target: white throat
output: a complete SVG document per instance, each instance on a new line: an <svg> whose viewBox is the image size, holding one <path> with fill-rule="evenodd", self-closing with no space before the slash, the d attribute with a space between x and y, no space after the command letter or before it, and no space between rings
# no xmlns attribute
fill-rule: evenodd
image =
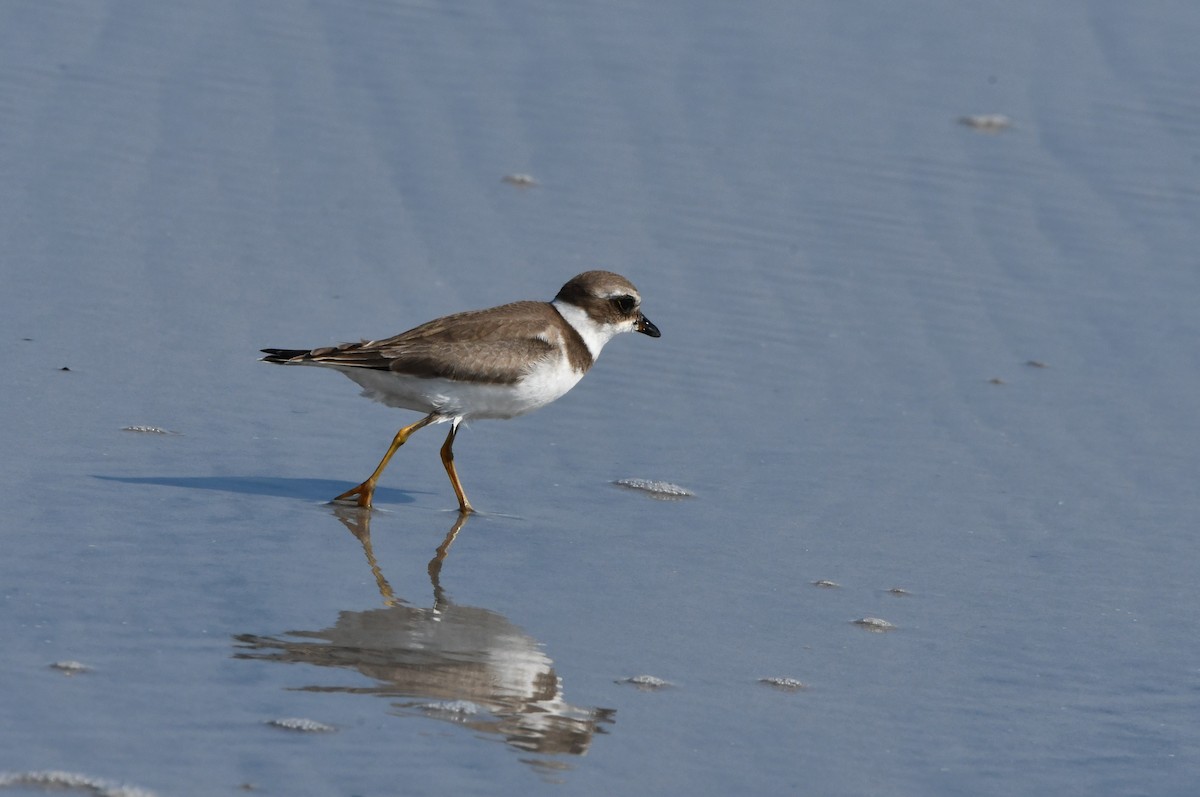
<svg viewBox="0 0 1200 797"><path fill-rule="evenodd" d="M622 330L614 326L599 324L594 320L582 309L572 304L555 300L551 303L559 313L578 333L585 343L594 361L598 358L603 347L611 338Z"/></svg>

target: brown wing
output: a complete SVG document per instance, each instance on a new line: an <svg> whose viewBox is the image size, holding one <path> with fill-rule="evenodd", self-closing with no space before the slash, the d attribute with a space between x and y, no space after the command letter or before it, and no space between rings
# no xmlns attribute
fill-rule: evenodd
<svg viewBox="0 0 1200 797"><path fill-rule="evenodd" d="M389 338L316 349L303 356L303 361L336 367L388 370L420 377L436 377L504 384L516 382L532 363L551 356L556 352L557 326L562 319L549 303L526 301L483 310L464 312L440 318Z"/></svg>

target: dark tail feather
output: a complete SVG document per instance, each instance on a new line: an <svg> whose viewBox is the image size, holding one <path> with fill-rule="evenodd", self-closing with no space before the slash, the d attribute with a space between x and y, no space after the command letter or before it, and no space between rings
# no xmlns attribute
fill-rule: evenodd
<svg viewBox="0 0 1200 797"><path fill-rule="evenodd" d="M284 364L292 360L309 354L310 350L270 349L263 349L262 352L267 355L260 360L271 363Z"/></svg>

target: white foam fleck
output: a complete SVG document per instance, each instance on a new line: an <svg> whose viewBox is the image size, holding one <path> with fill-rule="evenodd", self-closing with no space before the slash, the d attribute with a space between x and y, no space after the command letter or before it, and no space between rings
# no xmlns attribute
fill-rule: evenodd
<svg viewBox="0 0 1200 797"><path fill-rule="evenodd" d="M282 718L268 721L268 725L288 730L311 733L326 733L333 732L337 730L334 726L330 725L306 718Z"/></svg>
<svg viewBox="0 0 1200 797"><path fill-rule="evenodd" d="M1013 123L1010 118L1002 114L978 114L959 117L959 123L981 132L995 133L1010 128Z"/></svg>
<svg viewBox="0 0 1200 797"><path fill-rule="evenodd" d="M867 617L855 620L854 619L853 623L873 632L885 632L895 629L896 626L889 622L880 618L872 617Z"/></svg>
<svg viewBox="0 0 1200 797"><path fill-rule="evenodd" d="M759 679L759 682L783 691L793 692L803 690L807 688L806 684L797 679L789 677L765 677Z"/></svg>
<svg viewBox="0 0 1200 797"><path fill-rule="evenodd" d="M112 782L77 773L51 770L45 771L11 772L0 772L0 789L8 788L31 787L46 789L67 789L81 791L100 797L157 797L156 793L145 789Z"/></svg>
<svg viewBox="0 0 1200 797"><path fill-rule="evenodd" d="M538 185L538 181L532 175L525 173L513 173L506 175L502 178L503 182L520 187L533 187Z"/></svg>
<svg viewBox="0 0 1200 797"><path fill-rule="evenodd" d="M67 675L75 675L92 671L90 666L80 662L72 660L56 661L48 666L53 669L60 671Z"/></svg>
<svg viewBox="0 0 1200 797"><path fill-rule="evenodd" d="M644 691L658 690L673 686L674 684L664 679L651 675L643 674L620 679L616 683L623 683L632 685Z"/></svg>
<svg viewBox="0 0 1200 797"><path fill-rule="evenodd" d="M422 704L420 708L428 712L459 715L466 716L476 715L481 713L485 710L478 704L467 700L453 700Z"/></svg>
<svg viewBox="0 0 1200 797"><path fill-rule="evenodd" d="M130 432L146 434L163 435L177 435L178 433L155 426L141 425L129 425L131 426L122 427L121 431L125 431Z"/></svg>
<svg viewBox="0 0 1200 797"><path fill-rule="evenodd" d="M682 498L694 496L693 492L684 487L670 482L637 478L624 478L612 482L618 486L647 493L652 497L664 500L677 500Z"/></svg>

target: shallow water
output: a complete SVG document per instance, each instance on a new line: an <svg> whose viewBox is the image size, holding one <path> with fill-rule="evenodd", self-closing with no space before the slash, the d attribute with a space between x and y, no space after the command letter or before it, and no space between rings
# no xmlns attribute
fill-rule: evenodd
<svg viewBox="0 0 1200 797"><path fill-rule="evenodd" d="M13 4L1 12L0 236L0 332L5 343L2 444L0 772L63 770L174 795L232 793L245 783L270 794L513 793L1190 794L1200 773L1197 500L1200 315L1197 63L1200 8L1186 2L969 5L932 0L914 5L575 4L569 10L514 3L448 11L416 4L175 6L151 3ZM456 442L457 466L479 515L460 527L432 432L417 433L391 463L369 517L323 505L368 474L407 414L369 403L340 376L256 363L260 346L310 346L390 334L449 311L552 295L570 275L598 266L635 281L663 338L620 337L572 394L528 418L471 425ZM613 484L630 478L678 485L696 495L674 502ZM957 123L963 115L997 113L1014 123L993 134ZM291 718L332 727L316 733L269 724ZM672 685L641 690L626 679L645 674ZM762 678L795 678L805 689L773 689ZM885 634L855 623L867 617L895 625Z"/></svg>

